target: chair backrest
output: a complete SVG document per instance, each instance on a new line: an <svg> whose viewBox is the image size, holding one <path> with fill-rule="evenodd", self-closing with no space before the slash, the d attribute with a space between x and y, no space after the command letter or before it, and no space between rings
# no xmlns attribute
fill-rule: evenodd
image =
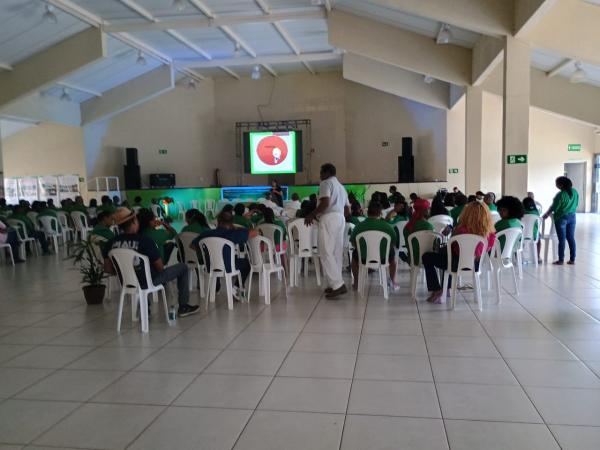
<svg viewBox="0 0 600 450"><path fill-rule="evenodd" d="M209 199L205 201L205 208L207 211L209 210L214 212L215 205L215 201L211 199Z"/></svg>
<svg viewBox="0 0 600 450"><path fill-rule="evenodd" d="M137 215L142 208L141 206L133 206L131 209L133 210L136 215Z"/></svg>
<svg viewBox="0 0 600 450"><path fill-rule="evenodd" d="M93 251L94 249L94 254L99 261L103 261L102 249L102 245L104 245L107 241L107 239L106 239L101 236L94 234L90 234L90 241L92 245Z"/></svg>
<svg viewBox="0 0 600 450"><path fill-rule="evenodd" d="M351 222L347 222L345 223L344 236L344 249L349 249L353 246L352 245L350 241L350 238L355 227L355 224L349 223Z"/></svg>
<svg viewBox="0 0 600 450"><path fill-rule="evenodd" d="M271 241L274 244L283 242L283 238L284 232L283 228L279 226L274 224L262 223L257 228L263 236Z"/></svg>
<svg viewBox="0 0 600 450"><path fill-rule="evenodd" d="M250 265L256 268L261 268L264 262L263 257L260 238L268 240L262 236L256 236L248 240L247 245L247 253Z"/></svg>
<svg viewBox="0 0 600 450"><path fill-rule="evenodd" d="M33 224L35 229L39 229L38 214L37 212L33 211L29 211L26 215L31 221Z"/></svg>
<svg viewBox="0 0 600 450"><path fill-rule="evenodd" d="M192 200L191 203L191 208L194 209L199 209L199 204L197 200Z"/></svg>
<svg viewBox="0 0 600 450"><path fill-rule="evenodd" d="M532 214L525 214L521 220L523 227L523 240L531 240L537 242L539 239L541 228L541 219L539 216ZM536 227L536 223L538 232L536 237L534 232Z"/></svg>
<svg viewBox="0 0 600 450"><path fill-rule="evenodd" d="M197 238L199 234L191 232L181 232L177 237L177 239L183 262L187 263L200 264L198 257L197 252L190 248L193 240Z"/></svg>
<svg viewBox="0 0 600 450"><path fill-rule="evenodd" d="M313 256L313 232L317 227L314 225L307 226L304 221L304 219L297 219L288 223L288 234L294 242L290 246L290 251L293 256Z"/></svg>
<svg viewBox="0 0 600 450"><path fill-rule="evenodd" d="M448 268L452 268L453 247L454 245L458 246L459 257L457 269L457 272L468 270L475 271L475 261L477 248L482 246L482 254L484 254L487 249L487 240L481 236L473 234L461 234L450 238L448 242Z"/></svg>
<svg viewBox="0 0 600 450"><path fill-rule="evenodd" d="M501 218L500 214L496 211L490 211L491 216L492 218L492 222L495 223L496 223L501 220Z"/></svg>
<svg viewBox="0 0 600 450"><path fill-rule="evenodd" d="M208 237L201 240L199 243L204 255L207 255L210 263L210 268L211 272L226 272L224 253L223 250L227 247L230 251L230 267L233 271L235 267L235 245L230 241L226 239L217 237Z"/></svg>
<svg viewBox="0 0 600 450"><path fill-rule="evenodd" d="M43 232L48 235L56 234L59 228L59 223L57 218L52 216L39 216L38 219L41 226Z"/></svg>
<svg viewBox="0 0 600 450"><path fill-rule="evenodd" d="M550 230L547 234L546 229L546 225L547 221L545 219L541 219L542 226L541 230L542 229L541 233L544 238L551 238L557 239L556 230L554 220L552 216L551 216L549 220L550 220Z"/></svg>
<svg viewBox="0 0 600 450"><path fill-rule="evenodd" d="M435 242L443 240L443 236L439 233L432 231L426 230L412 233L408 237L408 241L407 246L409 250L409 262L412 267L420 267L422 264L422 257L424 253L432 251Z"/></svg>
<svg viewBox="0 0 600 450"><path fill-rule="evenodd" d="M494 247L493 255L495 258L499 258L503 260L508 259L512 259L513 254L517 245L521 239L522 235L522 230L519 228L508 228L501 231L496 234L496 240ZM502 247L500 240L501 237L504 237L504 246Z"/></svg>
<svg viewBox="0 0 600 450"><path fill-rule="evenodd" d="M356 245L358 250L359 264L365 261L367 265L374 264L380 265L381 261L381 242L385 241L385 251L386 259L390 252L390 246L391 240L388 234L380 231L370 230L362 232L356 236ZM362 255L362 246L360 245L364 240L367 254Z"/></svg>
<svg viewBox="0 0 600 450"><path fill-rule="evenodd" d="M86 215L83 212L79 211L72 211L70 214L73 220L76 229L79 231L85 230L89 228Z"/></svg>
<svg viewBox="0 0 600 450"><path fill-rule="evenodd" d="M435 231L440 233L448 226L453 226L453 220L451 216L440 214L441 215L436 215L429 218L428 222L433 225Z"/></svg>
<svg viewBox="0 0 600 450"><path fill-rule="evenodd" d="M8 225L15 229L17 232L19 239L23 240L31 238L29 237L27 232L27 228L24 222L20 220L9 218L7 221Z"/></svg>
<svg viewBox="0 0 600 450"><path fill-rule="evenodd" d="M543 209L543 208L541 203L537 201L535 201L535 204L538 211L541 216Z"/></svg>
<svg viewBox="0 0 600 450"><path fill-rule="evenodd" d="M63 211L57 211L56 214L60 224L63 228L67 228L69 227L67 214Z"/></svg>
<svg viewBox="0 0 600 450"><path fill-rule="evenodd" d="M142 289L136 270L140 263L143 265L145 277L148 287L152 287L152 280L150 272L150 263L148 257L130 249L119 248L110 250L109 256L114 265L121 283L122 287L131 287L139 289Z"/></svg>
<svg viewBox="0 0 600 450"><path fill-rule="evenodd" d="M161 207L159 205L155 204L151 204L151 210L154 215L158 218L164 217L163 216L163 211Z"/></svg>
<svg viewBox="0 0 600 450"><path fill-rule="evenodd" d="M394 224L395 229L398 234L399 241L399 246L401 249L406 246L406 244L404 234L404 229L406 225L409 222L405 221L399 221Z"/></svg>

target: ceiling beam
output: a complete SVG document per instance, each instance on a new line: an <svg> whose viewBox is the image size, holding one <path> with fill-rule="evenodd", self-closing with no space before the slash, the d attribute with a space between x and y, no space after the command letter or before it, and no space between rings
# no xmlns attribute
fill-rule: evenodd
<svg viewBox="0 0 600 450"><path fill-rule="evenodd" d="M372 3L394 10L417 16L426 18L483 34L497 36L512 34L514 15L513 1L503 0L371 0Z"/></svg>
<svg viewBox="0 0 600 450"><path fill-rule="evenodd" d="M92 95L95 97L102 97L102 93L98 91L84 87L79 85L61 81L56 83L58 86L85 93Z"/></svg>
<svg viewBox="0 0 600 450"><path fill-rule="evenodd" d="M45 122L50 122L73 126L81 126L81 111L78 103L61 101L57 96L43 95L37 92L26 96L12 103L5 108L0 109L0 117L11 118L34 123Z"/></svg>
<svg viewBox="0 0 600 450"><path fill-rule="evenodd" d="M329 43L334 47L388 64L462 86L470 85L472 78L472 50L453 45L437 45L433 39L422 35L334 9L331 13L328 20L329 28Z"/></svg>
<svg viewBox="0 0 600 450"><path fill-rule="evenodd" d="M240 79L240 77L236 72L229 68L225 66L219 66L219 68L230 75L234 78L238 80Z"/></svg>
<svg viewBox="0 0 600 450"><path fill-rule="evenodd" d="M546 13L555 5L558 0L515 0L514 36L518 38L524 37L529 30L542 20Z"/></svg>
<svg viewBox="0 0 600 450"><path fill-rule="evenodd" d="M304 61L310 62L315 61L330 61L339 58L339 54L332 52L321 52L317 53L306 53L299 55L281 55L259 56L257 58L245 57L226 59L214 59L210 61L200 60L176 60L176 63L184 67L200 69L207 68L217 68L221 66L232 67L239 66L262 65L294 63L300 63Z"/></svg>
<svg viewBox="0 0 600 450"><path fill-rule="evenodd" d="M82 125L108 119L127 110L139 105L163 93L173 89L175 86L175 80L172 67L164 65L105 92L102 98L96 98L85 101L81 105Z"/></svg>
<svg viewBox="0 0 600 450"><path fill-rule="evenodd" d="M553 77L560 73L561 71L570 65L574 63L573 59L569 58L565 59L559 63L549 71L545 74L549 77Z"/></svg>
<svg viewBox="0 0 600 450"><path fill-rule="evenodd" d="M44 89L78 70L106 57L106 47L104 35L99 29L89 28L70 37L42 51L15 65L14 70L0 72L0 107L33 93Z"/></svg>
<svg viewBox="0 0 600 450"><path fill-rule="evenodd" d="M503 39L484 35L480 37L473 50L472 63L472 85L477 86L484 82L494 69L503 61L504 53L504 44Z"/></svg>
<svg viewBox="0 0 600 450"><path fill-rule="evenodd" d="M269 5L267 4L265 0L254 0L258 7L262 10L264 14L271 14L271 10Z"/></svg>

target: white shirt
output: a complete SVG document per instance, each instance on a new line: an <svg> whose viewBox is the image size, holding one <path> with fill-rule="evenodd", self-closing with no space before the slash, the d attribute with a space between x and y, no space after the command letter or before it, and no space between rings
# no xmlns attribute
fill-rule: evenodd
<svg viewBox="0 0 600 450"><path fill-rule="evenodd" d="M0 233L0 243L5 243L7 239L8 235L7 233ZM0 230L5 231L7 228L1 220L0 223Z"/></svg>
<svg viewBox="0 0 600 450"><path fill-rule="evenodd" d="M345 206L349 206L348 197L347 193L345 189L335 176L334 176L322 181L319 188L319 198L329 197L329 206L322 214L335 213L339 213L344 214L344 210Z"/></svg>

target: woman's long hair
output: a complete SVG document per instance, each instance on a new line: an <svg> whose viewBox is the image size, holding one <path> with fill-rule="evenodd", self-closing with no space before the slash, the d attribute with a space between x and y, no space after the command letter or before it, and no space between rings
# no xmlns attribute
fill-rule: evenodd
<svg viewBox="0 0 600 450"><path fill-rule="evenodd" d="M572 181L567 177L563 176L556 178L556 184L558 188L562 191L566 191L570 198L573 194L572 185Z"/></svg>
<svg viewBox="0 0 600 450"><path fill-rule="evenodd" d="M202 228L209 228L206 218L202 212L195 208L187 210L185 216L187 221L191 224L195 223L199 224Z"/></svg>
<svg viewBox="0 0 600 450"><path fill-rule="evenodd" d="M459 223L461 228L464 227L468 233L486 237L495 231L494 224L488 207L485 205L478 202L471 202L466 205L461 213Z"/></svg>
<svg viewBox="0 0 600 450"><path fill-rule="evenodd" d="M430 207L430 203L426 199L418 199L414 201L413 206L413 211L412 215L410 219L406 225L406 229L410 232L412 232L417 221L420 220L426 219L427 213Z"/></svg>

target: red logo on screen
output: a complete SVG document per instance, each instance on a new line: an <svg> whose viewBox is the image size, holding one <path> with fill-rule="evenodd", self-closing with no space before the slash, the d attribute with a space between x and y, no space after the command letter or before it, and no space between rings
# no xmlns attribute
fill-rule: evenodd
<svg viewBox="0 0 600 450"><path fill-rule="evenodd" d="M264 138L259 142L257 150L258 156L263 163L274 166L281 164L286 158L288 154L288 148L286 143L280 136L269 136Z"/></svg>

